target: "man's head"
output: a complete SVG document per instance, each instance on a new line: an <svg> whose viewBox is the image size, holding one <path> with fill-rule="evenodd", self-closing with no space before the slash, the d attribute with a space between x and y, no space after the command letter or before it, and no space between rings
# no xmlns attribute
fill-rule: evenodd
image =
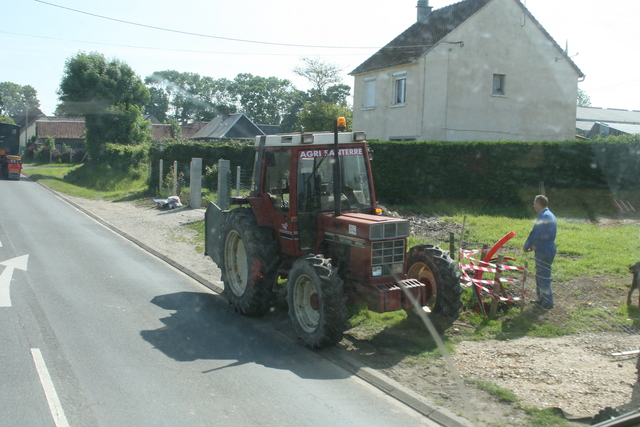
<svg viewBox="0 0 640 427"><path fill-rule="evenodd" d="M537 195L534 200L534 208L536 211L536 213L538 213L542 210L548 207L548 199L546 196L542 195Z"/></svg>

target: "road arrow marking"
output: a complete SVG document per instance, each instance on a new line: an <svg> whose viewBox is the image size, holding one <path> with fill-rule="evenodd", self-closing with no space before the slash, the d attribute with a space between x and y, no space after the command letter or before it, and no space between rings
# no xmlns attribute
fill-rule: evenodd
<svg viewBox="0 0 640 427"><path fill-rule="evenodd" d="M18 257L16 257L0 263L0 265L7 266L0 275L0 307L11 307L10 290L10 285L14 268L26 271L27 269L28 254Z"/></svg>

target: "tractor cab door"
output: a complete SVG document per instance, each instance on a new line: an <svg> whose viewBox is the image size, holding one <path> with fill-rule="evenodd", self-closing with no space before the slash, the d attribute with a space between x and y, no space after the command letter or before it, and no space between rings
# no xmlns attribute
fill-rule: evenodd
<svg viewBox="0 0 640 427"><path fill-rule="evenodd" d="M300 247L301 251L313 250L317 244L317 235L318 213L320 209L320 198L322 190L322 177L320 172L316 166L316 158L298 158L297 175L297 189L296 193L298 217L298 232Z"/></svg>
<svg viewBox="0 0 640 427"><path fill-rule="evenodd" d="M266 203L265 207L269 212L263 213L273 219L272 225L277 229L283 252L289 254L295 253L296 249L292 239L294 234L291 221L290 202L290 167L291 151L282 149L280 150L270 150L265 152L265 167L262 192L268 196L271 203Z"/></svg>

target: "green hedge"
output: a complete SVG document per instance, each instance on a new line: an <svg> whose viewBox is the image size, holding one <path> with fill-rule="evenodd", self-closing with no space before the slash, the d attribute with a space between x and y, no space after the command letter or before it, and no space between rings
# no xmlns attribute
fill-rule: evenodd
<svg viewBox="0 0 640 427"><path fill-rule="evenodd" d="M640 170L640 135L626 135L590 141L536 142L502 141L451 142L369 142L373 152L372 166L377 199L389 204L420 204L433 200L483 199L500 204L521 204L517 192L521 188L537 188L542 180L547 188L568 189L607 189L613 191L640 190L640 181L637 175ZM154 168L160 160L189 164L193 157L203 158L203 166L214 166L220 158L230 160L232 167L240 166L251 171L256 149L251 145L187 143L175 143L151 148L150 157ZM157 174L152 174L152 187L157 186Z"/></svg>
<svg viewBox="0 0 640 427"><path fill-rule="evenodd" d="M591 141L534 142L493 141L481 142L370 142L374 155L372 166L378 199L391 204L413 204L433 200L482 199L502 204L520 203L517 192L519 188L537 188L542 180L547 188L630 190L640 190L640 182L636 176L640 168L640 139L638 135L627 135Z"/></svg>
<svg viewBox="0 0 640 427"><path fill-rule="evenodd" d="M125 171L137 168L140 164L144 164L148 163L150 147L148 144L134 145L127 145L111 143L104 144L104 151L101 160L103 163L115 169Z"/></svg>

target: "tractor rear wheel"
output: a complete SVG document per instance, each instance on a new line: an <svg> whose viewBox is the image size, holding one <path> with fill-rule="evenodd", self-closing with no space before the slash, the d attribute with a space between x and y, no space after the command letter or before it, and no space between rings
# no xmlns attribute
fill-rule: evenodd
<svg viewBox="0 0 640 427"><path fill-rule="evenodd" d="M224 285L224 294L236 311L243 314L253 316L264 314L270 309L273 296L272 289L276 279L278 260L278 246L269 228L258 226L254 213L248 208L238 208L230 212L223 226L221 235L223 243L220 266Z"/></svg>
<svg viewBox="0 0 640 427"><path fill-rule="evenodd" d="M427 305L431 311L428 316L438 332L442 333L452 325L459 315L459 311L462 306L461 296L463 291L460 282L460 278L455 261L447 253L437 246L431 245L419 245L410 249L407 258L407 274L409 278L417 279L425 285L427 294ZM420 320L413 309L406 309L408 316L414 320Z"/></svg>
<svg viewBox="0 0 640 427"><path fill-rule="evenodd" d="M289 315L299 339L307 346L314 349L327 347L337 344L342 338L348 316L346 306L347 297L343 288L343 281L337 276L337 268L332 268L331 262L320 255L312 255L300 258L295 261L289 274L287 285L287 301L289 308Z"/></svg>

